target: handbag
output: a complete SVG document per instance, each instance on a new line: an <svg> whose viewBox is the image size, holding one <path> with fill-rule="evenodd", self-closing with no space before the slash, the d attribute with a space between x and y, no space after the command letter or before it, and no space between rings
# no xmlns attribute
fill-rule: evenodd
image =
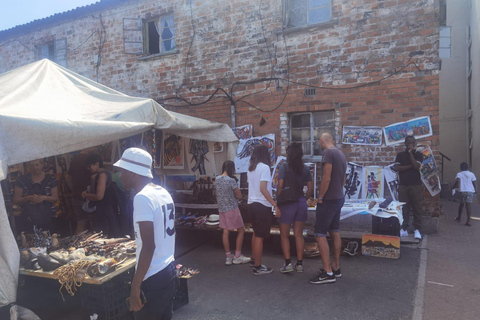
<svg viewBox="0 0 480 320"><path fill-rule="evenodd" d="M300 201L299 200L299 193L297 189L290 185L291 176L287 166L285 164L285 186L277 197L277 204L280 205L284 205L296 202ZM293 178L292 181L296 181Z"/></svg>

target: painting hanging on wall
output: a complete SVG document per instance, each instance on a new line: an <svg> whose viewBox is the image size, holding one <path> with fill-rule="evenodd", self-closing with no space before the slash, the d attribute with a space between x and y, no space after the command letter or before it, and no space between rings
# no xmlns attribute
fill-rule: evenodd
<svg viewBox="0 0 480 320"><path fill-rule="evenodd" d="M214 142L213 147L214 145L213 152L216 153L220 153L224 151L224 143L222 142Z"/></svg>
<svg viewBox="0 0 480 320"><path fill-rule="evenodd" d="M364 166L363 182L363 187L362 185L363 192L363 198L368 199L383 198L384 192L384 187L383 168L378 166Z"/></svg>
<svg viewBox="0 0 480 320"><path fill-rule="evenodd" d="M345 199L360 199L361 191L363 183L363 166L356 164L352 162L347 163L346 179L344 188L345 194Z"/></svg>
<svg viewBox="0 0 480 320"><path fill-rule="evenodd" d="M163 135L163 169L184 169L184 139L178 135L164 132Z"/></svg>
<svg viewBox="0 0 480 320"><path fill-rule="evenodd" d="M317 172L316 167L317 169L317 163L311 162L307 162L309 163L304 163L309 169L311 173L312 179L314 183L314 187L312 196L313 198L317 198ZM304 193L306 194L308 189L305 185L304 189Z"/></svg>
<svg viewBox="0 0 480 320"><path fill-rule="evenodd" d="M275 165L273 169L272 176L272 190L276 190L278 185L278 179L280 167L285 163L286 163L286 157L282 156L278 156Z"/></svg>
<svg viewBox="0 0 480 320"><path fill-rule="evenodd" d="M382 145L382 127L356 126L343 126L342 141L343 144L362 145L369 145L378 146Z"/></svg>
<svg viewBox="0 0 480 320"><path fill-rule="evenodd" d="M434 135L431 126L430 117L426 116L409 120L408 121L395 123L385 127L384 128L385 141L386 145L390 145L404 143L406 136L413 135L417 139L418 139Z"/></svg>
<svg viewBox="0 0 480 320"><path fill-rule="evenodd" d="M262 144L268 147L271 159L271 163L274 163L275 159L275 134L269 134L267 135L258 137L254 137L250 139L241 140L238 146L236 155L234 160L235 164L235 168L237 173L247 172L252 152L256 146Z"/></svg>
<svg viewBox="0 0 480 320"><path fill-rule="evenodd" d="M440 183L438 167L437 168L436 162L430 147L426 147L422 152L424 159L420 168L421 179L428 190L432 196L437 195L441 190L441 183Z"/></svg>
<svg viewBox="0 0 480 320"><path fill-rule="evenodd" d="M234 133L238 139L248 139L252 138L253 134L253 126L251 125L244 125L244 126L233 128L232 129Z"/></svg>

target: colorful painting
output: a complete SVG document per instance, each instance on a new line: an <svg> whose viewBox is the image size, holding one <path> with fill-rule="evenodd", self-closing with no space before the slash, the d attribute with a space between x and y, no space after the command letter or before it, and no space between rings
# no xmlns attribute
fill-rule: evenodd
<svg viewBox="0 0 480 320"><path fill-rule="evenodd" d="M438 167L437 168L436 162L430 147L426 147L422 152L424 159L421 166L420 170L421 178L424 184L429 191L432 196L437 195L441 190L441 183L440 183Z"/></svg>
<svg viewBox="0 0 480 320"><path fill-rule="evenodd" d="M382 127L354 126L343 126L342 142L343 144L364 145L382 145Z"/></svg>
<svg viewBox="0 0 480 320"><path fill-rule="evenodd" d="M121 139L119 141L120 152L122 155L124 151L129 148L134 147L141 147L143 142L143 134L138 134L127 138Z"/></svg>
<svg viewBox="0 0 480 320"><path fill-rule="evenodd" d="M286 162L286 157L282 156L278 156L275 165L273 168L272 179L272 188L273 190L277 190L278 183L278 179L279 171L280 167Z"/></svg>
<svg viewBox="0 0 480 320"><path fill-rule="evenodd" d="M368 199L383 198L384 192L384 187L383 168L378 166L368 166L364 167L363 182L363 187L362 185L363 193L363 198Z"/></svg>
<svg viewBox="0 0 480 320"><path fill-rule="evenodd" d="M363 167L350 161L347 166L346 178L346 182L344 187L345 189L345 199L357 199L360 197L363 181Z"/></svg>
<svg viewBox="0 0 480 320"><path fill-rule="evenodd" d="M252 138L253 134L253 126L251 125L244 125L244 126L233 128L232 129L234 133L238 139L248 139Z"/></svg>
<svg viewBox="0 0 480 320"><path fill-rule="evenodd" d="M163 137L163 169L184 169L184 139L178 135L164 132Z"/></svg>
<svg viewBox="0 0 480 320"><path fill-rule="evenodd" d="M214 146L213 151L215 153L219 153L223 152L224 148L224 143L222 142L214 142Z"/></svg>
<svg viewBox="0 0 480 320"><path fill-rule="evenodd" d="M405 137L409 135L413 135L417 139L418 139L434 135L431 125L430 119L427 115L426 117L422 117L403 122L395 123L384 128L384 132L386 145L390 145L404 143Z"/></svg>
<svg viewBox="0 0 480 320"><path fill-rule="evenodd" d="M362 255L376 257L396 259L400 259L400 237L392 236L379 235L367 234L362 235Z"/></svg>
<svg viewBox="0 0 480 320"><path fill-rule="evenodd" d="M275 161L275 135L273 134L257 137L250 138L252 139L241 140L238 146L236 155L234 160L237 173L247 172L250 160L251 155L253 151L256 146L262 144L266 145L269 149L272 165Z"/></svg>

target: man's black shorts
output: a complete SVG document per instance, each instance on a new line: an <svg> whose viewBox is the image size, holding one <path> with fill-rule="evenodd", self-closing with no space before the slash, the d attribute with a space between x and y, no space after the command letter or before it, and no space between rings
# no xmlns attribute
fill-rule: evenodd
<svg viewBox="0 0 480 320"><path fill-rule="evenodd" d="M328 232L339 232L340 223L340 217L341 209L344 203L344 198L333 200L323 200L323 203L317 204L316 213L316 219L314 233L314 237L325 237Z"/></svg>

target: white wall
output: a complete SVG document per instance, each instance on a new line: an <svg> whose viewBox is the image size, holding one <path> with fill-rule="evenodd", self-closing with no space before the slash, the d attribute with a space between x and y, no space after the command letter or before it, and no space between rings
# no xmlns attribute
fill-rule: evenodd
<svg viewBox="0 0 480 320"><path fill-rule="evenodd" d="M440 75L440 152L451 158L451 161L445 160L443 182L453 182L456 174L459 170L459 164L467 160L467 131L466 127L467 123L466 112L467 99L466 92L467 81L466 74L466 46L467 44L466 33L469 17L470 0L447 0L447 26L451 26L451 58L442 59Z"/></svg>
<svg viewBox="0 0 480 320"><path fill-rule="evenodd" d="M471 50L473 63L472 76L472 91L471 102L473 114L472 122L473 132L472 165L472 170L478 178L480 175L480 102L480 26L479 22L480 16L480 0L472 0L472 7L470 11L471 32L472 44Z"/></svg>

